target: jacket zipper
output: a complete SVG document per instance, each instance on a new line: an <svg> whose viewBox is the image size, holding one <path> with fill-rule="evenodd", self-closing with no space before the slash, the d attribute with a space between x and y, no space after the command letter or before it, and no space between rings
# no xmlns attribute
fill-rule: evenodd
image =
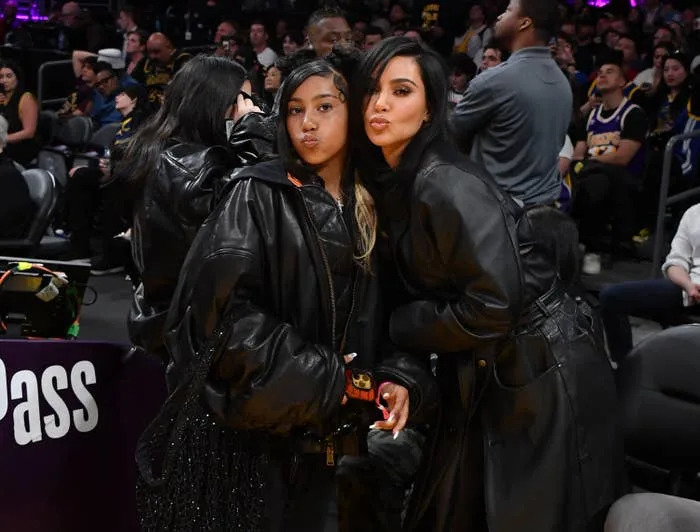
<svg viewBox="0 0 700 532"><path fill-rule="evenodd" d="M331 344L334 350L336 342L335 338L336 334L336 308L335 295L329 262L321 241L320 235L311 215L307 204L300 189L298 188L302 203L306 212L308 219L316 237L320 253L325 269L330 293L331 313Z"/></svg>

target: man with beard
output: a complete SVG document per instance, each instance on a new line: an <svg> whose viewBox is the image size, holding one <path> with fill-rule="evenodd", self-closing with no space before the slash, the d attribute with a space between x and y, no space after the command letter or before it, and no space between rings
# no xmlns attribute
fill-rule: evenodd
<svg viewBox="0 0 700 532"><path fill-rule="evenodd" d="M513 53L500 67L483 72L472 81L464 97L457 106L454 115L454 126L461 144L464 148L471 143L471 158L485 167L493 175L500 186L525 205L554 204L560 193L561 179L558 168L558 155L570 124L572 105L572 93L569 83L553 59L547 44L556 31L558 12L556 3L549 0L511 0L505 12L499 16L495 29L495 35L502 47Z"/></svg>

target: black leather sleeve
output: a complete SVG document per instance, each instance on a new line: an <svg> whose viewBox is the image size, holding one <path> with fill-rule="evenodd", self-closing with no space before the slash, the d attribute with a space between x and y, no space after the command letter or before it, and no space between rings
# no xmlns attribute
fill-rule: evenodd
<svg viewBox="0 0 700 532"><path fill-rule="evenodd" d="M200 356L205 345L210 345L216 327L222 322L226 324L227 332L223 337L225 343L211 371L203 399L222 421L234 428L284 433L295 427L319 424L339 408L344 388L344 366L339 355L325 347L305 341L291 325L281 320L266 308L263 302L266 283L258 223L261 214L253 206L259 203L250 180L241 180L234 184L229 195L212 214L197 235L184 266L168 319L166 341L175 365L183 366ZM275 212L270 205L264 212Z"/></svg>
<svg viewBox="0 0 700 532"><path fill-rule="evenodd" d="M271 122L271 118L261 113L252 112L243 116L234 126L229 138L229 147L233 150L236 160L235 165L238 167L251 165L274 153L273 149L276 131L276 120Z"/></svg>
<svg viewBox="0 0 700 532"><path fill-rule="evenodd" d="M382 360L375 371L378 383L387 381L402 385L409 391L409 422L419 424L425 424L433 422L439 405L439 390L435 379L430 370L428 357L400 352L394 352L392 355Z"/></svg>
<svg viewBox="0 0 700 532"><path fill-rule="evenodd" d="M509 333L522 302L523 294L517 246L500 201L482 180L471 174L449 165L439 165L416 184L413 213L420 218L420 223L428 241L426 245L437 258L451 280L454 296L443 300L417 301L398 308L393 312L390 322L390 335L392 340L404 349L434 351L440 353L461 352L501 338Z"/></svg>

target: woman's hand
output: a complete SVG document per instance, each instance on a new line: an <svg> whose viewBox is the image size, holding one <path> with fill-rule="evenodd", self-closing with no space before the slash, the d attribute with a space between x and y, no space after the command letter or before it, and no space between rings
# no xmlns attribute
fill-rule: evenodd
<svg viewBox="0 0 700 532"><path fill-rule="evenodd" d="M410 401L408 389L398 384L389 382L383 384L377 392L381 395L381 399L387 404L388 418L384 421L377 421L369 428L383 430L391 430L394 434L394 438L398 437L399 432L404 428L408 420Z"/></svg>
<svg viewBox="0 0 700 532"><path fill-rule="evenodd" d="M243 94L239 94L237 98L233 119L236 123L244 116L249 113L253 112L262 113L261 109L255 105L252 99L246 98Z"/></svg>

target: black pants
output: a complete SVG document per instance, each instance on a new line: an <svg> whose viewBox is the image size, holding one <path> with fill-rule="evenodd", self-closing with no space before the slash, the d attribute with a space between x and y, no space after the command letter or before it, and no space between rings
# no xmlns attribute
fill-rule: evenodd
<svg viewBox="0 0 700 532"><path fill-rule="evenodd" d="M339 521L336 491L335 468L326 466L325 455L317 454L298 455L298 462L291 462L287 459L271 462L267 491L267 504L263 529L270 532L337 532L339 528Z"/></svg>
<svg viewBox="0 0 700 532"><path fill-rule="evenodd" d="M630 181L625 169L611 165L596 163L586 163L585 167L575 178L575 185L573 216L579 223L580 242L586 245L588 251L604 251L603 243L609 235L611 242L610 247L613 252L619 243L629 243L636 230L635 203L637 193ZM608 236L608 224L613 228Z"/></svg>
<svg viewBox="0 0 700 532"><path fill-rule="evenodd" d="M79 168L69 180L66 191L66 213L69 229L71 233L71 243L75 252L87 256L91 254L90 241L95 231L95 221L100 230L99 234L102 245L102 253L108 255L114 252L115 248L114 236L125 230L125 225L121 217L119 205L115 194L110 193L109 189L102 189L100 185L102 174L99 169L87 168Z"/></svg>

